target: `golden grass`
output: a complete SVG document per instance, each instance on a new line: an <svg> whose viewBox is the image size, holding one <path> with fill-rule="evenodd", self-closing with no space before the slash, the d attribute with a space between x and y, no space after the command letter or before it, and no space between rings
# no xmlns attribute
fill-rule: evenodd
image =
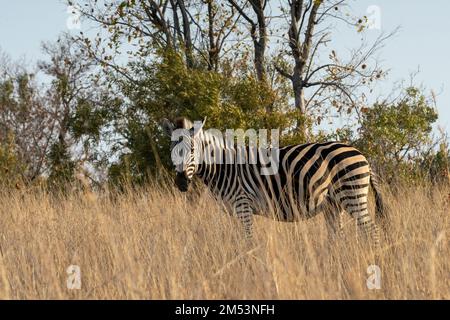
<svg viewBox="0 0 450 320"><path fill-rule="evenodd" d="M114 201L104 193L95 197L81 192L59 199L37 191L16 192L0 195L0 299L450 299L450 253L448 245L449 217L448 188L435 188L430 192L425 188L404 188L387 198L392 226L390 240L382 242L383 250L377 262L381 269L381 290L369 290L366 285L367 267L375 262L373 255L357 234L354 225L350 219L345 228L344 237L330 242L322 215L308 221L291 224L275 222L264 218L256 218L254 244L249 244L244 241L238 220L224 214L206 194L184 196L174 190L166 191L159 189L142 190L117 196ZM81 290L69 290L66 285L68 265L79 265L81 272Z"/></svg>

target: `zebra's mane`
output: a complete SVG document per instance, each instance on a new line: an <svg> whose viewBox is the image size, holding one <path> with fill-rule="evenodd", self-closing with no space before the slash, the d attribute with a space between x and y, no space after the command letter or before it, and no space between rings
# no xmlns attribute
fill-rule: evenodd
<svg viewBox="0 0 450 320"><path fill-rule="evenodd" d="M175 126L175 129L190 129L194 126L193 125L192 121L191 121L185 117L177 117L173 122Z"/></svg>
<svg viewBox="0 0 450 320"><path fill-rule="evenodd" d="M231 146L231 149L227 147L224 140L222 135L222 139L218 139L215 135L211 134L210 130L203 128L202 129L201 133L196 137L196 141L201 143L198 144L203 148L207 145L213 143L215 147L217 147L222 150L234 150L235 145L234 142ZM173 122L176 129L186 129L191 130L194 126L192 121L185 117L176 117Z"/></svg>

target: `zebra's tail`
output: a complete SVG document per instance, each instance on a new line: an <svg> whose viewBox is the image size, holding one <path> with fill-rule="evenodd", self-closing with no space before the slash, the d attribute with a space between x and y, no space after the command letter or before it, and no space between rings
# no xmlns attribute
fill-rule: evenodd
<svg viewBox="0 0 450 320"><path fill-rule="evenodd" d="M384 199L380 189L379 181L377 175L371 169L370 176L370 183L374 193L375 197L375 206L376 204L375 213L375 217L376 221L382 225L382 227L387 227L388 219L387 207L386 207Z"/></svg>

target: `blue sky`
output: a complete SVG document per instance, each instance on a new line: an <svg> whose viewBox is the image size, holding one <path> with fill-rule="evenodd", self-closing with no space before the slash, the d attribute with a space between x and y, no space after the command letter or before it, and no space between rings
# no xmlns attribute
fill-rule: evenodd
<svg viewBox="0 0 450 320"><path fill-rule="evenodd" d="M370 5L377 5L381 10L381 31L388 32L399 26L400 30L397 35L387 41L380 53L382 63L390 72L387 81L380 85L380 91L389 92L394 82L403 79L407 79L410 73L420 69L415 81L419 84L423 84L428 90L433 89L437 95L437 105L440 117L439 124L450 133L450 80L448 72L450 72L450 20L448 16L450 9L450 1L442 0L423 1L415 0L382 0L376 1L358 0L351 5L356 12L364 13ZM374 35L380 31L370 30Z"/></svg>
<svg viewBox="0 0 450 320"><path fill-rule="evenodd" d="M439 124L450 133L450 79L448 73L450 69L450 20L448 16L450 9L450 1L446 0L421 1L416 0L359 0L350 2L355 14L364 15L368 7L372 5L378 6L381 11L380 24L382 30L368 30L368 38L375 37L382 31L388 32L400 26L400 31L395 37L388 40L379 55L385 68L390 69L389 78L379 85L379 92L388 94L394 83L399 80L408 78L410 73L419 69L420 71L416 78L417 83L422 84L428 89L433 89L438 95L438 110L440 115ZM31 62L41 57L40 48L41 41L55 40L61 31L67 31L66 21L69 16L65 4L59 0L21 0L9 1L3 0L0 15L0 48L14 59L24 57ZM345 32L340 32L334 43L343 48L351 49L354 35L350 35ZM279 4L278 0L272 0L274 5Z"/></svg>

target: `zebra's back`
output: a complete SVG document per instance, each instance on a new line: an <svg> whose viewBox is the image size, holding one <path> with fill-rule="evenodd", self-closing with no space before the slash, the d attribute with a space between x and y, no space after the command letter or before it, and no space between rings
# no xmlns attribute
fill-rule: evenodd
<svg viewBox="0 0 450 320"><path fill-rule="evenodd" d="M367 160L356 148L340 142L328 142L326 143L313 143L288 146L280 149L278 173L271 175L261 175L260 164L246 166L242 175L243 185L250 196L254 198L255 210L259 215L275 215L276 219L283 221L295 221L309 218L317 214L330 202L342 204L351 203L367 194L370 176L370 170Z"/></svg>

